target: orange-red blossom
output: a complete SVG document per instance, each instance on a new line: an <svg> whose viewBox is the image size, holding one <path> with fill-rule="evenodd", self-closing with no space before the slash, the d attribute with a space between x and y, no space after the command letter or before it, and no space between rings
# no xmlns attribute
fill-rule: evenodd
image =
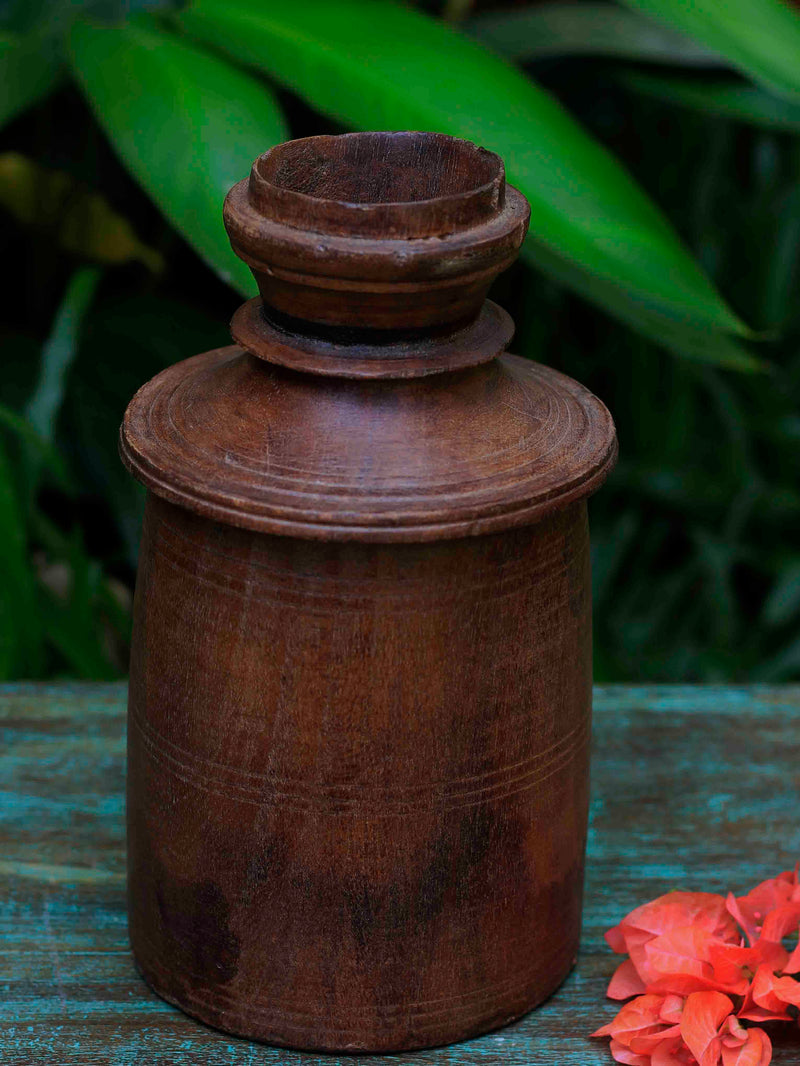
<svg viewBox="0 0 800 1066"><path fill-rule="evenodd" d="M760 884L745 896L673 891L638 908L605 935L613 951L627 956L612 977L607 993L612 999L628 1000L613 1020L591 1035L611 1037L610 1051L616 1061L634 1066L768 1066L773 1052L768 1034L755 1023L796 1020L800 1002L800 940L800 887L797 867Z"/></svg>

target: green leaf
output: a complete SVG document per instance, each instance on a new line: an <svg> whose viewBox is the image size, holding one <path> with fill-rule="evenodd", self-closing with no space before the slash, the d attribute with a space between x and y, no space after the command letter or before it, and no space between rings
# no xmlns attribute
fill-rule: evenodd
<svg viewBox="0 0 800 1066"><path fill-rule="evenodd" d="M40 376L32 396L26 408L26 414L33 428L47 441L52 441L55 433L55 424L63 399L66 376L70 366L75 357L79 332L85 314L90 304L101 276L100 269L86 266L76 271L70 281L65 295L57 314L53 329L43 349Z"/></svg>
<svg viewBox="0 0 800 1066"><path fill-rule="evenodd" d="M652 20L609 3L579 2L548 2L532 6L482 14L466 23L465 28L471 35L513 59L522 61L558 55L601 55L640 61L697 66L718 66L726 62L716 53L698 44L689 37L662 26Z"/></svg>
<svg viewBox="0 0 800 1066"><path fill-rule="evenodd" d="M654 205L613 157L578 126L553 98L497 56L443 24L392 0L307 0L294 6L279 0L195 0L178 18L191 33L213 42L244 62L268 71L328 115L361 129L423 129L463 136L497 152L504 158L510 180L531 200L531 238L608 284L660 307L664 314L695 326L746 332Z"/></svg>
<svg viewBox="0 0 800 1066"><path fill-rule="evenodd" d="M0 24L9 29L19 32L39 31L62 36L77 15L86 15L103 22L122 22L136 12L162 10L179 7L181 0L0 0Z"/></svg>
<svg viewBox="0 0 800 1066"><path fill-rule="evenodd" d="M753 672L753 677L760 682L774 683L785 681L795 682L800 673L800 637L795 637L788 642L777 654L763 663L759 664Z"/></svg>
<svg viewBox="0 0 800 1066"><path fill-rule="evenodd" d="M100 26L79 20L70 34L70 58L77 76L99 119L124 162L171 221L219 276L249 296L256 290L248 267L231 252L222 221L222 201L229 188L248 173L255 156L288 136L275 96L264 85L221 59L156 28L154 23L138 21L116 26Z"/></svg>
<svg viewBox="0 0 800 1066"><path fill-rule="evenodd" d="M12 471L2 440L0 440L0 550L0 679L13 679L38 675L43 659L43 636L39 623L35 577L29 562L27 533L22 509L16 493Z"/></svg>
<svg viewBox="0 0 800 1066"><path fill-rule="evenodd" d="M523 256L535 266L627 324L645 337L682 357L739 371L752 372L766 369L767 364L753 356L732 338L711 328L679 322L662 313L658 306L631 295L576 267L541 244L528 240L523 249Z"/></svg>
<svg viewBox="0 0 800 1066"><path fill-rule="evenodd" d="M115 296L110 294L95 306L81 340L80 351L70 376L70 385L59 427L76 475L82 478L83 491L101 495L116 519L129 562L135 568L144 502L144 488L126 472L118 456L118 429L130 398L147 380L168 365L206 349L230 343L225 323L197 306L152 294L129 292ZM113 361L106 358L109 351L115 352ZM141 343L142 335L148 338L146 346Z"/></svg>
<svg viewBox="0 0 800 1066"><path fill-rule="evenodd" d="M773 627L785 624L800 613L800 560L789 564L776 580L764 604L762 615L763 625Z"/></svg>
<svg viewBox="0 0 800 1066"><path fill-rule="evenodd" d="M800 98L793 100L773 95L760 88L732 78L723 80L681 75L657 75L640 72L627 71L618 73L618 78L624 85L641 94L706 113L769 128L790 131L800 130Z"/></svg>
<svg viewBox="0 0 800 1066"><path fill-rule="evenodd" d="M139 260L155 273L163 271L164 263L161 254L138 239L129 220L113 209L106 199L67 172L43 167L34 160L17 151L0 152L0 203L21 223L45 233L50 242L81 258L112 264Z"/></svg>
<svg viewBox="0 0 800 1066"><path fill-rule="evenodd" d="M76 531L69 540L66 557L56 563L49 583L57 587L48 589L48 570L42 572L43 596L42 626L46 638L64 659L72 675L94 680L112 680L121 672L114 666L104 645L103 621L100 608L104 606L107 595L100 566L86 554L80 534Z"/></svg>
<svg viewBox="0 0 800 1066"><path fill-rule="evenodd" d="M51 442L42 436L30 421L4 405L0 404L0 425L9 430L23 442L46 468L52 473L59 487L66 492L73 492L73 484L65 459Z"/></svg>
<svg viewBox="0 0 800 1066"><path fill-rule="evenodd" d="M604 526L599 534L595 531L592 536L592 596L595 609L604 607L608 597L623 566L627 555L640 532L642 524L641 515L636 509L628 507L612 524Z"/></svg>
<svg viewBox="0 0 800 1066"><path fill-rule="evenodd" d="M677 31L685 33L722 55L734 66L775 93L794 99L800 98L800 14L784 0L623 0L626 6L656 18Z"/></svg>
<svg viewBox="0 0 800 1066"><path fill-rule="evenodd" d="M793 184L788 193L776 202L773 209L775 223L774 236L769 245L762 281L761 313L764 322L771 326L783 327L796 305L797 278L800 273L800 187Z"/></svg>
<svg viewBox="0 0 800 1066"><path fill-rule="evenodd" d="M0 126L4 125L20 113L41 100L53 90L62 78L62 69L48 40L38 33L24 36L4 32L0 34L0 82L2 89L0 96Z"/></svg>

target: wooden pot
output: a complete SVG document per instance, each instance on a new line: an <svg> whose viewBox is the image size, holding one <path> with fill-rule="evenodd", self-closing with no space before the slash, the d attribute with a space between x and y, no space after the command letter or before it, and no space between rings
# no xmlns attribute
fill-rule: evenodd
<svg viewBox="0 0 800 1066"><path fill-rule="evenodd" d="M507 314L484 298L490 282L515 256L527 228L528 203L505 182L500 159L463 141L434 134L384 133L311 138L273 148L229 194L224 215L234 250L252 266L262 295L237 311L231 328L237 345L196 356L162 372L134 396L121 431L122 460L149 490L137 587L130 687L128 809L130 933L137 966L158 994L214 1027L273 1043L319 1050L390 1051L450 1043L504 1024L551 995L573 965L578 947L587 816L591 675L590 577L586 498L605 478L617 452L607 408L577 383L546 367L502 353L513 331Z"/></svg>

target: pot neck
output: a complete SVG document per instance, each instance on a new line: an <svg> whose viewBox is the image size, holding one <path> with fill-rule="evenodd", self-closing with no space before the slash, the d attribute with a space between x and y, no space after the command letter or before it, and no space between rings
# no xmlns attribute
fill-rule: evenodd
<svg viewBox="0 0 800 1066"><path fill-rule="evenodd" d="M235 185L226 199L224 218L234 251L251 267L261 295L238 310L232 324L233 340L259 358L315 373L349 377L410 377L462 368L492 359L505 348L514 330L508 315L485 298L493 279L515 259L527 228L529 209L524 197L506 183L502 161L495 155L460 139L427 133L371 133L306 138L277 146L255 161L249 178Z"/></svg>

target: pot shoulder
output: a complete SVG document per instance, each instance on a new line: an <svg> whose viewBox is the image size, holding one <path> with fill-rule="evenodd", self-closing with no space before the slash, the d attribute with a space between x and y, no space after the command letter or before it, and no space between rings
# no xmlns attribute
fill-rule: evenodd
<svg viewBox="0 0 800 1066"><path fill-rule="evenodd" d="M203 353L164 370L139 390L126 411L120 438L121 457L132 473L154 493L191 511L231 525L264 532L326 540L425 541L483 534L530 523L596 490L614 464L617 448L612 418L603 403L577 382L551 368L509 354L472 369L407 380L352 380L309 375L262 362L235 345Z"/></svg>

